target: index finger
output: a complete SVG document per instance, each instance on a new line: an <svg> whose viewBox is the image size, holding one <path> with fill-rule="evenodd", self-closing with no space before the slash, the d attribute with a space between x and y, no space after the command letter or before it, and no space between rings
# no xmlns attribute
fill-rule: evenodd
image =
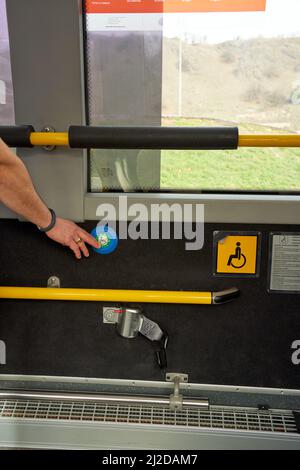
<svg viewBox="0 0 300 470"><path fill-rule="evenodd" d="M87 243L97 249L98 247L99 249L100 245L94 237L84 230L82 229L79 231L78 232L79 236L81 237L83 241Z"/></svg>

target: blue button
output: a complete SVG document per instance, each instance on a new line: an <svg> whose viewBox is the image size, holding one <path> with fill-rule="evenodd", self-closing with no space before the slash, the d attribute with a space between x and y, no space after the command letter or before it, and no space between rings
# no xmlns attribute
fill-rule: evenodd
<svg viewBox="0 0 300 470"><path fill-rule="evenodd" d="M113 252L117 248L118 244L118 238L116 232L112 228L107 225L97 225L97 227L92 230L91 234L99 243L101 245L100 248L93 248L93 250L99 254L109 254Z"/></svg>

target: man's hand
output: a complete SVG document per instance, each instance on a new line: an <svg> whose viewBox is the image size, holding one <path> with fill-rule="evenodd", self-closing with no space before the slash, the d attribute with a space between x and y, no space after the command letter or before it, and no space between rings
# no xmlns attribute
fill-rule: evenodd
<svg viewBox="0 0 300 470"><path fill-rule="evenodd" d="M55 226L50 231L45 234L53 240L65 246L68 246L74 253L77 259L81 259L83 253L85 257L89 257L89 252L86 246L86 243L96 248L100 246L96 240L88 233L73 222L71 221L60 218L57 218Z"/></svg>

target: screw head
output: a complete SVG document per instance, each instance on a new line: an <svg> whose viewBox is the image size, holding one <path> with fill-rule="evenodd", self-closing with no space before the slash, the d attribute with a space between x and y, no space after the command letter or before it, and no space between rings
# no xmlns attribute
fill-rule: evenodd
<svg viewBox="0 0 300 470"><path fill-rule="evenodd" d="M108 320L112 320L113 316L113 315L111 311L107 311L105 314L105 318Z"/></svg>

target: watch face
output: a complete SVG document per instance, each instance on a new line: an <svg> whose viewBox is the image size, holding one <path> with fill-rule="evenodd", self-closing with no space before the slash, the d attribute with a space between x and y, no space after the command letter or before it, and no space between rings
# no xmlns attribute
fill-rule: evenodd
<svg viewBox="0 0 300 470"><path fill-rule="evenodd" d="M92 230L91 234L98 242L100 244L100 248L93 248L93 250L99 254L109 254L113 252L117 248L118 244L118 238L116 232L112 228L107 225L99 225Z"/></svg>

